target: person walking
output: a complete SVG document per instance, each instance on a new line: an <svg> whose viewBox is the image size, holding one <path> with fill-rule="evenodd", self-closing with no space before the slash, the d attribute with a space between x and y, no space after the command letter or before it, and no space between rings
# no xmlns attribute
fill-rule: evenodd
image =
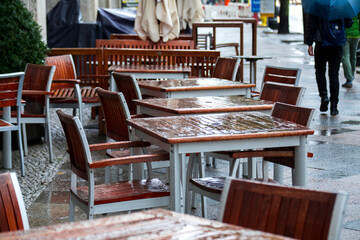
<svg viewBox="0 0 360 240"><path fill-rule="evenodd" d="M359 25L360 17L360 12L357 16L352 19L353 23L351 27L345 29L347 40L345 45L343 48L342 64L346 81L342 86L343 87L347 88L351 88L353 84L354 83L352 83L355 77L357 51L360 35L360 23Z"/></svg>
<svg viewBox="0 0 360 240"><path fill-rule="evenodd" d="M351 27L351 21L341 19L339 20L329 21L309 14L309 21L305 28L306 34L305 42L308 46L308 54L315 57L315 74L319 95L321 99L320 110L322 112L328 111L329 100L328 96L326 76L326 66L328 63L328 69L330 93L330 114L333 116L340 114L337 107L339 99L339 70L342 57L342 48L346 43L345 27ZM315 50L312 46L315 41Z"/></svg>

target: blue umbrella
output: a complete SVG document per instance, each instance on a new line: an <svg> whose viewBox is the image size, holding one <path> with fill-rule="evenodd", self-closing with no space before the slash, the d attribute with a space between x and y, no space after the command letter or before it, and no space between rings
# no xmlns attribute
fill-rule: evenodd
<svg viewBox="0 0 360 240"><path fill-rule="evenodd" d="M329 21L334 20L355 17L360 11L360 0L304 0L302 1L304 12L314 15Z"/></svg>

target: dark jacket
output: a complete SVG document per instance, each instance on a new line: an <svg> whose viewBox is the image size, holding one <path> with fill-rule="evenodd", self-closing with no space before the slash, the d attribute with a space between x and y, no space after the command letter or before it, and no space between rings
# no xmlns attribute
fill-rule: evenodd
<svg viewBox="0 0 360 240"><path fill-rule="evenodd" d="M324 46L341 46L345 45L346 41L345 28L349 27L353 24L351 19L344 19L329 21L323 19L313 15L309 15L308 21L305 28L306 34L305 44L310 46L315 42Z"/></svg>

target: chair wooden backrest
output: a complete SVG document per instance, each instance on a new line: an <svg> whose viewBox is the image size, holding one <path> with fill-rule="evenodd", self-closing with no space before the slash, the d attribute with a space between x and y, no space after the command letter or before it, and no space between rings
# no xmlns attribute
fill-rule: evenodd
<svg viewBox="0 0 360 240"><path fill-rule="evenodd" d="M136 104L131 100L137 100L142 98L141 92L136 79L134 75L124 74L114 72L112 73L111 73L116 85L119 92L122 92L129 108L130 114L132 115L136 114Z"/></svg>
<svg viewBox="0 0 360 240"><path fill-rule="evenodd" d="M234 58L231 58L219 57L216 62L213 73L212 72L212 77L226 79L235 81L239 67L240 60L239 62L238 59Z"/></svg>
<svg viewBox="0 0 360 240"><path fill-rule="evenodd" d="M109 76L107 73L107 69L104 69L103 58L103 53L101 48L53 48L48 54L48 56L52 56L65 55L71 54L73 59L74 64L77 76L77 78L81 81L80 86L89 86L94 88L99 86L105 89L109 87Z"/></svg>
<svg viewBox="0 0 360 240"><path fill-rule="evenodd" d="M312 119L313 119L313 115L315 111L315 109L296 106L294 105L282 103L278 102L277 104L276 102L272 110L272 116L296 123L305 126L309 127L310 124Z"/></svg>
<svg viewBox="0 0 360 240"><path fill-rule="evenodd" d="M276 66L272 66L266 65L265 68L263 76L263 83L268 82L273 82L290 85L297 86L298 86L300 78L301 73L301 69L297 68L289 68Z"/></svg>
<svg viewBox="0 0 360 240"><path fill-rule="evenodd" d="M331 239L338 239L342 220L345 209L347 197L346 193L338 193L324 192L300 188L284 186L247 180L227 178L225 182L224 189L221 198L219 214L219 220L223 222L281 235L298 239L314 240Z"/></svg>
<svg viewBox="0 0 360 240"><path fill-rule="evenodd" d="M106 131L107 137L117 141L129 141L130 137L129 129L126 123L126 120L131 118L130 113L128 109L124 95L120 92L114 92L102 89L103 88L96 88L96 91L100 99L103 112L105 119L106 127Z"/></svg>
<svg viewBox="0 0 360 240"><path fill-rule="evenodd" d="M47 92L49 93L50 91L54 73L56 68L56 66L48 66L32 64L27 64L25 71L24 82L23 90L40 91L43 93ZM45 98L44 94L39 95L35 94L23 94L23 99L27 101L44 103Z"/></svg>
<svg viewBox="0 0 360 240"><path fill-rule="evenodd" d="M286 85L274 84L269 82L265 82L262 87L259 98L262 100L266 100L274 102L280 102L294 105L298 105L300 104L305 92L305 88Z"/></svg>
<svg viewBox="0 0 360 240"><path fill-rule="evenodd" d="M14 231L19 230L25 230L29 229L29 225L27 216L25 206L18 181L15 172L10 172L0 174L0 232Z"/></svg>
<svg viewBox="0 0 360 240"><path fill-rule="evenodd" d="M12 107L16 106L19 107L21 106L21 102L22 92L24 80L24 73L22 72L17 72L19 73L0 74L0 107Z"/></svg>
<svg viewBox="0 0 360 240"><path fill-rule="evenodd" d="M73 60L72 55L68 54L67 55L51 56L46 57L45 60L46 65L51 66L56 66L56 69L53 78L53 82L51 88L52 92L54 90L65 88L73 88L74 84L67 83L63 82L56 82L56 80L72 80L77 79L77 77Z"/></svg>
<svg viewBox="0 0 360 240"><path fill-rule="evenodd" d="M96 39L96 48L129 48L152 49L194 49L195 45L193 40L172 40L165 42L160 41L156 43L155 43L150 40L145 40L125 39L127 40L121 39Z"/></svg>
<svg viewBox="0 0 360 240"><path fill-rule="evenodd" d="M57 113L64 131L67 142L68 147L68 151L70 158L70 167L73 172L74 173L81 178L89 182L88 161L92 162L91 161L91 156L86 137L79 119L77 117L73 117L63 113L62 111L58 109ZM80 128L83 131L79 131Z"/></svg>

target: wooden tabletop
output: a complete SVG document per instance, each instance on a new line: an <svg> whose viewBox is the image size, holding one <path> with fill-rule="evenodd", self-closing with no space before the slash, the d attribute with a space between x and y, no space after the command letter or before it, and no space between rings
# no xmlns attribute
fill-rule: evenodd
<svg viewBox="0 0 360 240"><path fill-rule="evenodd" d="M170 144L214 141L248 139L263 138L292 136L311 135L314 131L304 126L270 116L264 113L258 112L246 112L242 113L205 114L195 115L187 115L136 119L126 120L129 125L163 142Z"/></svg>
<svg viewBox="0 0 360 240"><path fill-rule="evenodd" d="M248 56L232 56L235 58L246 59L244 60L250 61L254 61L266 59L270 59L273 57L269 56L260 56L254 55L250 55Z"/></svg>
<svg viewBox="0 0 360 240"><path fill-rule="evenodd" d="M114 72L112 71L118 72L122 72L126 73L130 72L135 73L139 72L154 73L186 73L190 74L192 68L188 67L169 65L141 65L131 64L129 65L113 65L108 68L108 72Z"/></svg>
<svg viewBox="0 0 360 240"><path fill-rule="evenodd" d="M170 113L179 115L188 114L211 113L231 112L248 111L252 111L271 110L273 106L273 102L244 97L242 96L211 96L209 97L179 98L158 98L148 99L134 100L134 103L137 105Z"/></svg>
<svg viewBox="0 0 360 240"><path fill-rule="evenodd" d="M0 235L0 239L14 240L15 239L48 239L50 240L59 239L147 239L216 239L255 239L259 240L264 239L291 239L285 237L268 233L248 229L237 226L209 220L188 215L177 213L162 209L151 210L116 216L100 218L95 220L75 222L32 229L25 231L17 231L2 233Z"/></svg>
<svg viewBox="0 0 360 240"><path fill-rule="evenodd" d="M220 89L229 89L244 88L248 88L255 87L255 84L244 83L240 82L236 82L224 79L214 78L191 78L187 79L175 79L161 80L139 81L139 87L166 92L179 91L205 90Z"/></svg>

